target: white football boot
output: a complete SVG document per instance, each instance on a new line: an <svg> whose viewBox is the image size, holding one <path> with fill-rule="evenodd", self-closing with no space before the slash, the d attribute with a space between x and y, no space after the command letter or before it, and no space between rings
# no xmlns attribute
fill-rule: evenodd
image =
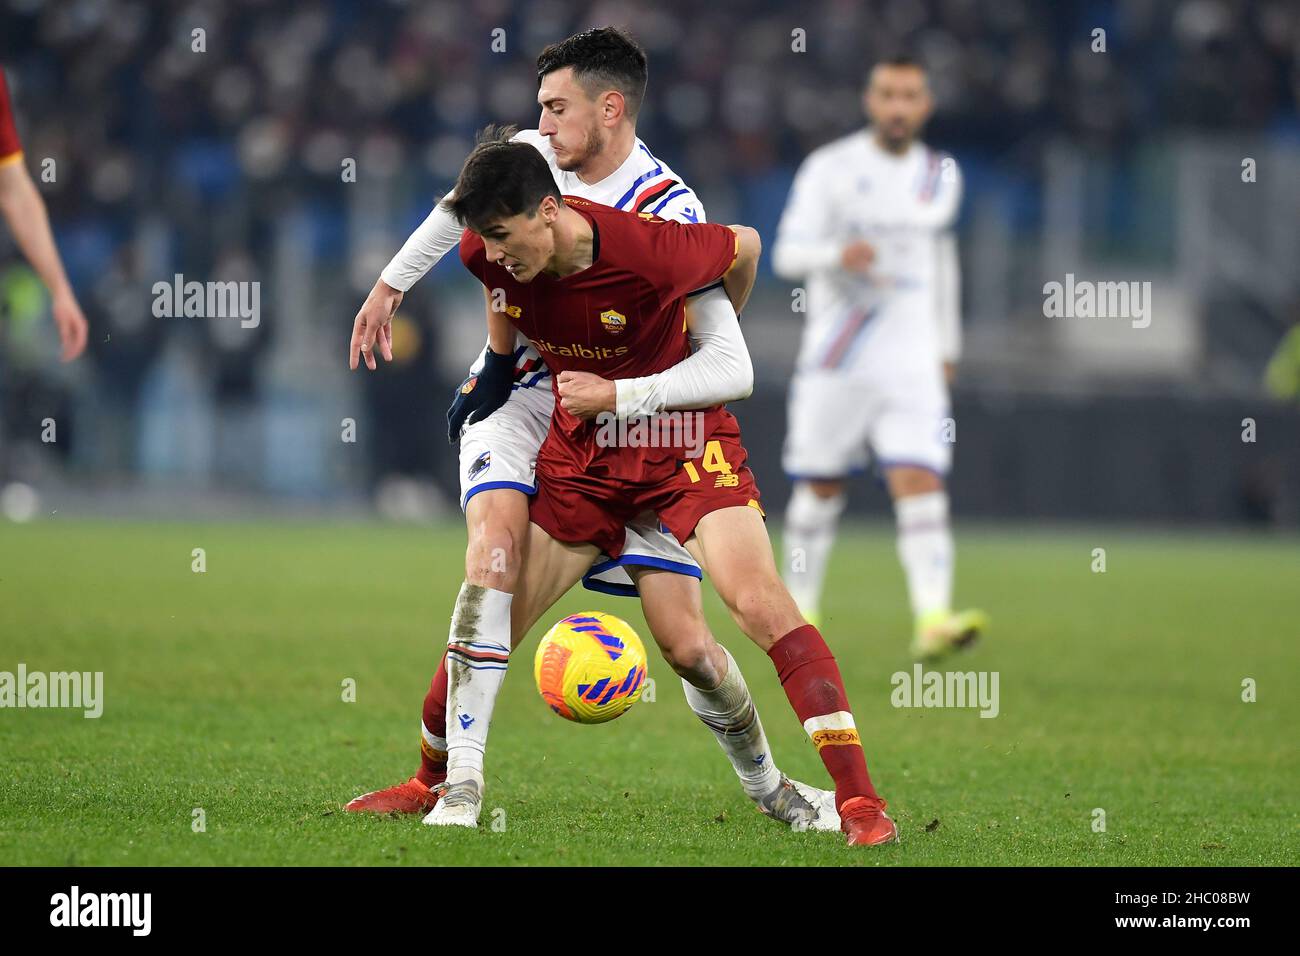
<svg viewBox="0 0 1300 956"><path fill-rule="evenodd" d="M840 821L833 792L822 790L789 778L782 774L779 783L768 795L756 801L757 808L765 814L790 825L791 830L840 831Z"/></svg>
<svg viewBox="0 0 1300 956"><path fill-rule="evenodd" d="M434 807L423 819L423 824L433 826L458 826L470 828L477 828L482 803L481 788L478 782L472 779L467 779L453 784L448 783L444 792Z"/></svg>

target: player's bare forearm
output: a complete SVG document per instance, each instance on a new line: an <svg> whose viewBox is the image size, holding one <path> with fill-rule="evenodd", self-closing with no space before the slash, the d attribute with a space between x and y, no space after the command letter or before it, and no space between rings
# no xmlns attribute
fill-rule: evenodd
<svg viewBox="0 0 1300 956"><path fill-rule="evenodd" d="M761 255L761 240L756 230L746 226L734 225L729 227L737 234L738 240L737 258L731 268L723 277L723 286L737 314L741 313L749 297L756 279L758 262Z"/></svg>
<svg viewBox="0 0 1300 956"><path fill-rule="evenodd" d="M391 316L404 297L405 293L388 285L383 279L379 277L369 293L362 309L373 308L383 315Z"/></svg>
<svg viewBox="0 0 1300 956"><path fill-rule="evenodd" d="M515 347L517 331L504 311L494 308L492 295L485 287L484 291L487 314L487 322L489 337L489 345L492 351L501 355L513 354Z"/></svg>
<svg viewBox="0 0 1300 956"><path fill-rule="evenodd" d="M738 315L742 311L752 290L756 277L757 262L744 271L739 267L734 268L723 279L723 286Z"/></svg>
<svg viewBox="0 0 1300 956"><path fill-rule="evenodd" d="M51 229L44 201L20 159L0 166L0 213L9 224L20 250L49 290L51 297L51 314L58 331L62 347L61 355L63 362L75 359L84 350L88 337L88 324L65 273Z"/></svg>
<svg viewBox="0 0 1300 956"><path fill-rule="evenodd" d="M19 160L0 166L0 210L11 229L19 249L49 290L52 297L58 299L72 294L51 230L45 204L23 163Z"/></svg>
<svg viewBox="0 0 1300 956"><path fill-rule="evenodd" d="M748 397L753 390L753 368L736 313L724 290L714 288L692 297L687 302L686 320L694 350L689 356L665 370L645 376L615 380L615 413L620 420L663 412L707 408Z"/></svg>

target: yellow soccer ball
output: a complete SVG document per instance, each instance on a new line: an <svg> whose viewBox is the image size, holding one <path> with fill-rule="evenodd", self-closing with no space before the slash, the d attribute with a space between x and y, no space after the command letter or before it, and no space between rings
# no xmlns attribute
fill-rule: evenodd
<svg viewBox="0 0 1300 956"><path fill-rule="evenodd" d="M625 621L597 610L568 616L556 623L540 641L534 660L535 681L542 698L553 711L566 719L582 724L596 724L612 720L627 711L640 696L647 676L646 652L639 636Z"/></svg>

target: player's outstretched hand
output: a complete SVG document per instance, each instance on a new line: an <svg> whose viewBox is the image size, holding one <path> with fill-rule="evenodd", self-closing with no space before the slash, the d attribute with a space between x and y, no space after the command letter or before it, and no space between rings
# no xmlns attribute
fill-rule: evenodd
<svg viewBox="0 0 1300 956"><path fill-rule="evenodd" d="M577 371L562 371L557 379L558 391L562 407L579 419L589 420L604 412L615 413L617 406L617 389L615 383L592 373Z"/></svg>
<svg viewBox="0 0 1300 956"><path fill-rule="evenodd" d="M349 353L349 369L358 369L359 359L363 355L367 369L374 370L378 367L374 357L376 347L386 361L392 362L392 344L391 321L405 294L389 286L380 279L376 283L355 318Z"/></svg>
<svg viewBox="0 0 1300 956"><path fill-rule="evenodd" d="M77 358L86 346L88 334L88 323L74 295L69 292L64 295L56 295L52 304L52 315L61 340L61 361L69 362Z"/></svg>
<svg viewBox="0 0 1300 956"><path fill-rule="evenodd" d="M471 374L460 386L447 413L449 443L456 443L464 426L478 422L490 415L508 400L513 386L515 374L515 354L498 354L489 347L486 351L484 365L479 372Z"/></svg>

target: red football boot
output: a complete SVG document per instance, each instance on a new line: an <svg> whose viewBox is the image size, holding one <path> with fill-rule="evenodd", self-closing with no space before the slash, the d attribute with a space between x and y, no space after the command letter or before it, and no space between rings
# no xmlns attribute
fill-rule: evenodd
<svg viewBox="0 0 1300 956"><path fill-rule="evenodd" d="M408 781L382 790L366 793L350 801L343 809L348 812L390 813L426 813L432 809L446 788L441 782L430 788L413 775Z"/></svg>
<svg viewBox="0 0 1300 956"><path fill-rule="evenodd" d="M864 796L851 798L840 807L841 829L846 834L847 844L851 846L864 845L872 846L900 842L899 831L894 821L884 812L887 806L884 800L875 801Z"/></svg>

